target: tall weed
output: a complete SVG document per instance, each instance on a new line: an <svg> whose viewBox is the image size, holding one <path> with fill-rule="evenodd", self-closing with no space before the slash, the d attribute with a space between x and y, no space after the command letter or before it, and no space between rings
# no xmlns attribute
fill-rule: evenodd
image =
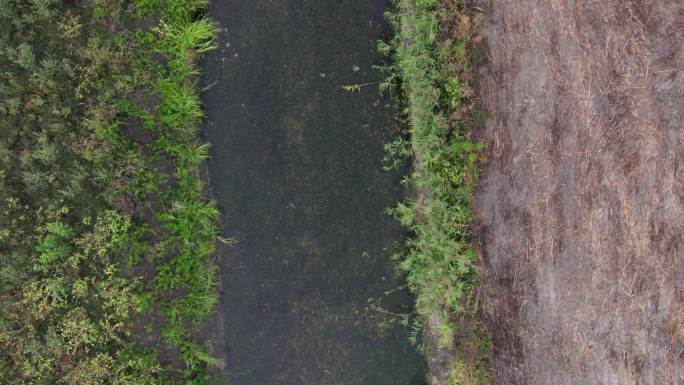
<svg viewBox="0 0 684 385"><path fill-rule="evenodd" d="M400 139L386 146L390 165L396 165L396 154L404 156L410 152L414 160L414 168L409 180L417 196L399 204L391 211L412 234L403 251L396 256L399 268L407 274L408 286L416 293L418 314L425 320L437 313L441 322L436 331L439 335L439 349L451 350L457 330L453 320L471 316L474 288L477 282L477 266L469 228L472 215L471 203L483 146L468 139L471 119L469 115L472 108L471 91L460 76L471 70L465 49L467 38L454 45L452 41L445 39L440 17L444 17L443 5L435 0L400 0L398 4L398 13L392 16L398 34L391 43L381 43L379 49L395 57L394 66L385 71L389 76L385 87L400 90L409 124L410 144L406 144ZM451 383L485 384L487 370L480 371L480 367L458 359L456 354ZM456 13L445 17L459 17Z"/></svg>

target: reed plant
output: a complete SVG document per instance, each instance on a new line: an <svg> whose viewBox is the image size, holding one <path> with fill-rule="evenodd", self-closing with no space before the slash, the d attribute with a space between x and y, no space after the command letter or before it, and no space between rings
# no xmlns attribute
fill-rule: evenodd
<svg viewBox="0 0 684 385"><path fill-rule="evenodd" d="M469 86L461 77L470 78L472 67L463 48L470 42L466 36L456 36L456 40L444 30L444 22L466 14L465 6L456 7L446 14L443 4L435 0L399 0L397 4L397 12L387 17L395 24L397 35L391 43L380 43L380 51L394 57L394 65L384 69L387 78L383 87L397 92L404 107L409 140L401 139L387 145L389 167L397 165L397 155L409 155L413 160L412 172L406 180L414 192L413 196L390 210L412 234L402 251L396 257L400 269L406 273L409 288L416 294L416 310L425 324L431 319L439 319L439 325L432 325L430 333L438 336L438 347L425 347L424 351L437 350L452 351L453 367L452 383L485 384L489 371L478 363L467 363L460 358L455 339L464 335L459 320L476 313L477 258L473 249L470 228L472 214L471 205L480 162L485 161L482 154L483 144L470 140L470 131L473 127L471 115L475 108ZM467 377L480 379L474 382L462 380ZM486 339L478 342L486 345Z"/></svg>

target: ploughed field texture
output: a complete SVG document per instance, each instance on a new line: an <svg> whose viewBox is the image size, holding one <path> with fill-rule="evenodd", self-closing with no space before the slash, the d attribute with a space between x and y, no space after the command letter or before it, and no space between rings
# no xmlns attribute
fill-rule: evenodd
<svg viewBox="0 0 684 385"><path fill-rule="evenodd" d="M491 332L497 384L585 385L608 384L676 385L684 383L684 233L682 194L684 63L682 2L673 1L617 1L577 2L540 0L536 1L491 1L480 4L490 12L483 31L491 56L482 71L482 98L493 117L481 134L488 143L488 162L483 170L476 197L476 232L480 238L484 263L482 278L485 308Z"/></svg>

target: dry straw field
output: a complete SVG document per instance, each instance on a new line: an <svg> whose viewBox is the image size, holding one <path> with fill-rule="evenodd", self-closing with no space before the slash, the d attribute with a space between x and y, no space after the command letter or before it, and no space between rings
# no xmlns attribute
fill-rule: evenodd
<svg viewBox="0 0 684 385"><path fill-rule="evenodd" d="M684 222L682 162L684 158L683 96L684 90L684 7L680 1L617 1L513 0L481 2L489 14L483 32L490 56L482 70L482 98L493 117L480 135L487 141L488 164L484 168L476 196L475 234L479 237L484 268L481 279L486 313L490 328L498 384L561 385L671 385L684 384Z"/></svg>

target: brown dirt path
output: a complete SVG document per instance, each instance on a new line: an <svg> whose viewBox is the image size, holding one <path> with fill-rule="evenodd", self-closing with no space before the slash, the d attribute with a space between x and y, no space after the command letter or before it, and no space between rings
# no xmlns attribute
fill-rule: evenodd
<svg viewBox="0 0 684 385"><path fill-rule="evenodd" d="M489 61L482 69L482 99L493 116L481 134L488 144L488 164L484 167L476 198L475 232L480 238L484 270L482 276L485 311L491 331L498 384L582 385L603 384L684 385L684 177L681 168L684 158L684 2L672 0L644 1L492 0L480 4L489 14L483 33L489 48Z"/></svg>

